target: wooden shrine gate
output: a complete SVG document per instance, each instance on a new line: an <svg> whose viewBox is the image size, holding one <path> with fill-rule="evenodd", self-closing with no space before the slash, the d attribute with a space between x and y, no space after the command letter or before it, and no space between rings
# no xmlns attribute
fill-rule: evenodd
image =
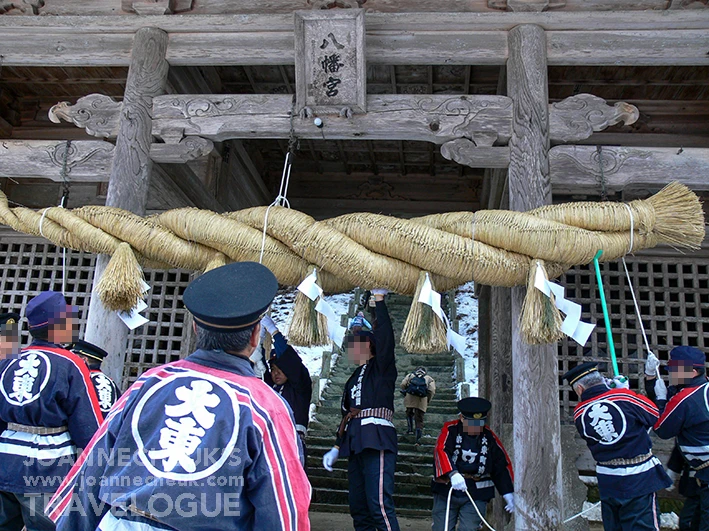
<svg viewBox="0 0 709 531"><path fill-rule="evenodd" d="M121 103L98 93L81 98L75 105L60 103L51 110L51 119L71 121L91 134L116 141L77 141L72 143L31 140L5 143L9 148L0 151L0 174L16 176L29 167L33 177L57 178L61 152L76 179L109 181L106 204L144 215L153 162L190 163L212 152L214 141L250 138L297 138L422 140L440 145L442 156L472 167L491 168L487 207L526 210L550 203L553 187L596 191L599 173L608 189L622 189L627 185L649 189L665 183L669 174L696 190L708 190L709 149L674 150L658 147L636 149L550 145L583 140L611 125L637 120L638 108L621 102L611 105L593 95L578 94L556 104L548 104L548 65L622 65L707 64L709 17L705 11L661 13L511 13L367 14L355 9L306 12L284 15L207 16L132 16L118 22L107 17L16 17L11 23L0 17L0 52L6 65L129 65L125 94ZM561 477L560 414L558 374L574 355L567 343L561 346L561 365L556 345L530 346L521 341L518 324L525 287L487 289L481 298L481 356L487 365L496 422L512 422L516 492L515 529L559 530L564 508ZM506 84L494 95L367 95L364 74L365 64L506 64ZM284 63L296 65L296 96L257 94L164 94L169 67L184 65L280 65ZM91 299L85 335L113 353L124 353L129 335L116 316ZM587 308L594 296L578 271L579 285L573 296ZM125 375L125 361L117 354L106 361L107 372L115 377ZM176 317L169 334L185 338L185 318ZM547 8L548 2L517 1L528 12ZM96 259L96 276L105 270L107 256ZM175 313L169 302L180 296L177 284L164 302ZM661 280L674 281L668 263ZM671 315L673 291L665 286ZM686 339L690 336L690 320L685 317ZM696 312L705 304L699 292ZM502 394L494 384L505 379ZM570 407L567 396L561 396L564 409ZM638 262L637 281L644 279ZM675 321L664 319L671 331ZM628 313L625 302L618 313Z"/></svg>

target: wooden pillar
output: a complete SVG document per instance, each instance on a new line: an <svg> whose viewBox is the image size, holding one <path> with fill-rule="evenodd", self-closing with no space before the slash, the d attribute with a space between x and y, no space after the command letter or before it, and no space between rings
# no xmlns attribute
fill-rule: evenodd
<svg viewBox="0 0 709 531"><path fill-rule="evenodd" d="M524 343L520 336L519 319L526 291L525 286L511 288L511 344L513 367L513 408L514 422L513 435L516 506L515 517L515 530L529 530L550 531L561 529L562 497L560 431L560 420L557 373L557 345L530 346ZM508 33L509 56L507 67L508 96L513 99L513 129L510 141L509 192L510 209L523 211L551 203L551 186L548 161L549 137L547 50L545 31L540 27L535 25L519 25Z"/></svg>
<svg viewBox="0 0 709 531"><path fill-rule="evenodd" d="M165 58L168 40L168 33L156 28L140 28L135 35L120 119L120 128L117 138L107 195L106 205L128 210L139 215L145 214L152 164L149 152L152 141L152 121L151 114L153 97L163 93L168 73L168 64ZM121 382L127 347L128 329L115 313L104 308L97 296L91 296L85 335L86 339L104 348L109 354L102 366L103 370L117 382ZM102 275L111 257L99 254L96 263L94 278L94 285Z"/></svg>
<svg viewBox="0 0 709 531"><path fill-rule="evenodd" d="M490 383L490 378L491 366L493 362L490 350L490 332L491 322L490 299L490 286L480 285L480 290L478 292L478 329L477 333L478 337L478 397L490 399L491 394Z"/></svg>

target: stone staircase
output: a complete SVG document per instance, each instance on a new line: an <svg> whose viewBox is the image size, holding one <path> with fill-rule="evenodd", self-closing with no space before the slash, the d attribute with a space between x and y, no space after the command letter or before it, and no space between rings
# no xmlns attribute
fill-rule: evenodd
<svg viewBox="0 0 709 531"><path fill-rule="evenodd" d="M457 413L453 355L448 352L432 355L409 354L397 345L396 351L398 375L397 389L405 376L419 366L425 366L436 382L437 392L426 413L424 435L419 445L415 445L415 436L406 434L407 425L402 394L397 390L395 397L395 411L394 422L397 429L399 444L394 495L397 514L404 517L420 517L430 518L432 503L430 484L433 472L433 452L436 440L444 422L453 419ZM344 356L340 356L331 373L331 382L325 390L314 421L310 423L309 433L307 441L309 454L308 461L309 475L313 490L311 510L323 512L349 512L348 499L347 459L338 459L333 473L326 472L322 465L322 455L333 446L335 432L341 419L340 402L344 385L356 367ZM391 294L386 301L391 316L398 345L402 329L411 305L411 298Z"/></svg>

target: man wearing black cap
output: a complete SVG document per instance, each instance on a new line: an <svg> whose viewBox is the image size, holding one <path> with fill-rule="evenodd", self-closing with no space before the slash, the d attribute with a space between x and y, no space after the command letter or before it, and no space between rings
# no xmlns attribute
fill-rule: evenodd
<svg viewBox="0 0 709 531"><path fill-rule="evenodd" d="M79 357L59 346L73 341L75 310L69 306L61 293L49 291L39 294L28 303L25 312L34 341L18 356L0 361L0 474L0 530L21 530L24 524L29 530L53 530L55 525L44 515L45 501L55 490L68 473L77 454L86 447L102 421L102 416L86 365Z"/></svg>
<svg viewBox="0 0 709 531"><path fill-rule="evenodd" d="M397 377L394 334L389 314L384 299L387 291L383 289L372 289L375 300L376 326L372 332L364 324L364 318L356 319L346 340L347 356L359 366L346 382L341 403L342 418L334 447L323 456L323 467L332 473L334 464L340 455L348 457L349 503L355 531L370 531L375 530L400 531L393 499L395 470L398 445L395 427L393 423L394 395Z"/></svg>
<svg viewBox="0 0 709 531"><path fill-rule="evenodd" d="M597 363L588 362L571 369L564 376L581 400L574 410L574 419L578 432L586 442L597 464L596 468L604 528L625 531L660 530L658 505L656 492L671 485L671 481L658 458L652 455L652 444L648 432L659 417L659 410L649 399L626 388L611 388L605 378L598 372Z"/></svg>
<svg viewBox="0 0 709 531"><path fill-rule="evenodd" d="M108 353L96 345L83 340L78 340L69 345L68 349L83 359L89 368L90 376L97 394L101 411L105 418L110 409L120 396L120 390L114 381L101 371L101 363Z"/></svg>
<svg viewBox="0 0 709 531"><path fill-rule="evenodd" d="M20 315L15 313L2 313L0 316L0 360L19 354L20 350L19 345L19 326L18 326Z"/></svg>
<svg viewBox="0 0 709 531"><path fill-rule="evenodd" d="M709 531L709 384L706 377L706 358L703 352L694 347L680 346L671 350L668 366L670 374L670 398L665 407L661 417L654 426L654 431L660 438L667 439L675 437L681 453L686 463L692 469L698 487L699 505L699 531ZM660 378L652 388L660 406L668 396L667 390L663 393L664 384Z"/></svg>
<svg viewBox="0 0 709 531"><path fill-rule="evenodd" d="M484 517L487 504L495 495L495 487L505 500L507 512L513 513L514 509L514 479L511 462L500 440L486 424L487 415L492 404L483 398L472 397L461 400L457 403L460 414L458 419L445 423L438 438L434 455L434 479L431 487L434 495L432 531L446 531L455 529L457 522L459 531L471 531L479 529L482 523L479 513ZM475 502L477 512L466 495L466 489ZM449 510L449 528L445 530L445 517ZM453 492L449 508L448 498L451 488Z"/></svg>
<svg viewBox="0 0 709 531"><path fill-rule="evenodd" d="M275 277L266 267L254 262L239 262L211 270L192 281L183 294L184 304L194 317L197 350L187 358L146 371L116 403L86 453L86 459L75 466L46 509L59 531L174 530L217 529L224 531L266 530L309 531L308 509L311 489L304 471L293 416L285 400L255 375L250 358L259 343L261 319L279 288Z"/></svg>
<svg viewBox="0 0 709 531"><path fill-rule="evenodd" d="M296 424L296 429L303 440L307 434L307 429L309 421L310 403L312 392L312 382L309 371L294 348L290 346L270 316L265 315L260 324L272 335L274 348L271 353L263 380L283 397L290 406L293 411Z"/></svg>

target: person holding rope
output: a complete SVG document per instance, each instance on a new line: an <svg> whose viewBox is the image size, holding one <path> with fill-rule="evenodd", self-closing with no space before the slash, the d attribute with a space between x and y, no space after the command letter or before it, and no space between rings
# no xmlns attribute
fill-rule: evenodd
<svg viewBox="0 0 709 531"><path fill-rule="evenodd" d="M659 410L649 399L628 389L627 379L618 375L611 383L601 375L595 362L586 362L572 369L563 376L581 400L574 410L575 424L597 464L596 468L604 529L616 531L660 531L660 515L656 492L672 484L659 459L652 454L652 444L648 432L659 417Z"/></svg>
<svg viewBox="0 0 709 531"><path fill-rule="evenodd" d="M485 423L492 403L482 398L471 397L460 400L457 404L460 413L458 419L445 423L438 438L434 455L434 478L432 482L434 501L432 516L433 522L432 531L452 531L458 526L458 531L471 531L479 529L485 515L487 503L495 496L495 487L505 500L507 512L514 513L514 477L511 462L502 443L495 433ZM449 525L445 530L447 512ZM477 508L473 507L471 497Z"/></svg>
<svg viewBox="0 0 709 531"><path fill-rule="evenodd" d="M694 479L698 488L699 506L699 531L709 531L709 383L706 376L706 357L702 351L694 347L678 346L671 350L668 366L671 386L668 390L662 379L656 377L657 371L651 376L646 373L646 389L663 411L662 415L654 426L654 430L659 438L668 439L675 437L681 453L688 466L695 472Z"/></svg>
<svg viewBox="0 0 709 531"><path fill-rule="evenodd" d="M264 381L285 399L293 411L297 431L300 437L307 460L305 441L309 420L312 391L312 380L309 372L296 350L287 341L270 316L266 315L261 319L261 324L273 338L273 347L264 374Z"/></svg>
<svg viewBox="0 0 709 531"><path fill-rule="evenodd" d="M350 511L356 531L400 531L393 500L394 478L398 446L396 430L393 423L394 395L397 377L394 334L389 314L384 299L387 291L383 289L372 289L375 300L376 327L372 332L364 326L363 319L355 324L346 339L346 350L350 359L359 365L346 383L341 403L342 419L337 435L335 446L323 456L323 467L332 473L335 461L341 456L349 458L348 470Z"/></svg>

